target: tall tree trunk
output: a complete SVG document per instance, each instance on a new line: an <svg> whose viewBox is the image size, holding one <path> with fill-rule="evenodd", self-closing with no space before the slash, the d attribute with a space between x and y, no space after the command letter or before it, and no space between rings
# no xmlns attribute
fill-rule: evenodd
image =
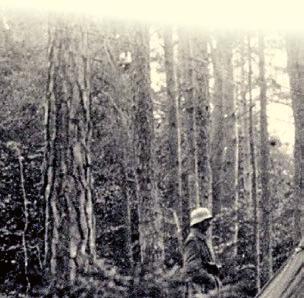
<svg viewBox="0 0 304 298"><path fill-rule="evenodd" d="M127 204L127 215L126 221L128 222L128 227L126 227L126 239L127 243L130 247L128 251L131 267L130 265L129 272L134 272L140 263L140 249L138 223L138 195L135 176L136 164L134 141L135 109L136 103L134 100L133 91L131 81L133 77L134 67L129 67L125 64L126 68L121 66L119 71L121 83L119 88L114 88L117 95L117 109L119 110L120 116L121 137L123 141L123 171L125 177L123 187L125 191ZM116 28L114 34L120 36L120 41L117 47L116 55L116 59L121 62L120 57L121 53L130 54L131 56L132 48L132 37L129 33L132 27L125 24L115 24ZM125 99L126 97L128 100L126 114L119 108L121 99ZM132 59L130 55L130 61L124 61L130 63ZM110 28L114 28L111 25Z"/></svg>
<svg viewBox="0 0 304 298"><path fill-rule="evenodd" d="M187 157L187 172L188 186L190 209L200 206L200 198L198 178L198 163L197 140L197 125L196 120L197 108L196 91L194 87L194 63L193 58L191 38L189 36L189 32L184 31L181 37L181 48L183 55L183 72L184 76L183 81L183 89L185 113L185 117Z"/></svg>
<svg viewBox="0 0 304 298"><path fill-rule="evenodd" d="M138 223L139 219L138 212L138 187L137 187L135 170L136 163L134 143L134 137L132 132L135 129L129 125L126 125L126 129L123 133L122 139L124 140L123 161L124 184L123 185L126 196L127 204L127 210L126 219L128 226L126 229L126 237L131 237L126 240L129 247L128 252L129 256L130 264L129 272L133 272L140 263L140 256L139 229Z"/></svg>
<svg viewBox="0 0 304 298"><path fill-rule="evenodd" d="M258 36L259 58L259 74L260 96L260 168L261 190L261 199L260 203L261 215L261 229L263 241L260 242L261 246L262 279L261 285L268 280L269 280L272 274L272 260L271 237L271 198L269 178L270 155L267 116L267 97L266 93L267 89L265 75L264 37L260 32Z"/></svg>
<svg viewBox="0 0 304 298"><path fill-rule="evenodd" d="M254 243L253 252L255 264L256 272L256 286L259 291L261 287L260 282L260 275L261 277L260 268L260 240L259 233L260 235L259 222L259 212L258 214L259 206L257 194L257 180L256 157L255 141L254 128L253 107L252 88L252 58L251 39L248 35L248 75L249 109L249 139L250 153L251 175L251 199L253 207L253 233Z"/></svg>
<svg viewBox="0 0 304 298"><path fill-rule="evenodd" d="M237 165L237 150L236 117L236 111L234 93L233 70L232 59L233 55L232 50L232 36L227 31L226 36L219 36L218 41L218 49L221 53L222 61L221 67L222 83L222 93L224 113L224 142L225 144L223 169L222 176L222 194L221 203L222 207L229 208L234 207L236 195Z"/></svg>
<svg viewBox="0 0 304 298"><path fill-rule="evenodd" d="M223 83L224 85L222 74L223 57L221 51L217 48L212 48L212 56L213 68L215 80L214 85L213 108L212 117L211 144L211 159L212 181L212 209L213 217L220 213L221 209L221 203L223 192L222 184L223 180L222 169L223 171L224 151L224 117L223 94Z"/></svg>
<svg viewBox="0 0 304 298"><path fill-rule="evenodd" d="M153 147L154 137L153 104L150 92L150 85L149 34L147 28L139 25L135 30L134 43L135 41L134 54L135 59L134 62L135 66L133 85L134 83L135 117L135 134L136 176L138 191L139 236L141 252L141 258L142 268L149 271L161 267L163 262L163 243L162 234L160 230L161 224L161 218L160 209L155 180L155 171L154 169L155 159Z"/></svg>
<svg viewBox="0 0 304 298"><path fill-rule="evenodd" d="M78 271L86 269L89 261L95 258L95 242L94 219L91 189L91 166L90 153L91 131L90 106L90 72L89 65L90 61L87 52L87 32L80 23L73 23L70 19L68 24L62 19L58 18L49 31L49 49L48 53L49 65L48 71L47 98L45 113L46 135L44 196L46 201L45 254L45 261L50 273L56 280L59 286L64 286L73 282Z"/></svg>
<svg viewBox="0 0 304 298"><path fill-rule="evenodd" d="M209 125L210 121L210 106L208 63L207 40L203 33L195 32L192 39L193 61L195 64L193 82L195 93L195 117L197 132L196 138L197 150L197 162L200 205L201 206L211 208L211 174L209 149L210 145Z"/></svg>
<svg viewBox="0 0 304 298"><path fill-rule="evenodd" d="M225 34L218 34L217 41L217 50L219 59L218 64L220 78L218 84L219 89L217 92L222 101L218 100L217 104L222 105L222 114L217 116L222 120L222 125L219 125L218 129L221 130L220 135L222 134L223 139L219 142L222 146L216 150L222 150L222 153L218 153L221 161L219 176L220 177L213 177L221 184L220 189L220 196L217 203L219 205L217 211L222 210L224 215L226 215L228 210L230 218L234 212L230 213L229 210L235 211L236 207L237 193L236 182L237 184L237 145L236 122L236 111L234 93L233 70L232 60L233 56L232 47L232 34L226 31ZM220 238L223 243L228 243L235 240L236 220L235 218L228 222L232 224L227 223L225 228L222 224L217 228ZM230 231L235 231L232 235ZM222 208L226 208L225 212ZM221 110L219 106L217 109Z"/></svg>
<svg viewBox="0 0 304 298"><path fill-rule="evenodd" d="M245 61L245 43L243 35L241 38L240 55L241 68L240 79L240 96L237 103L238 107L237 106L238 114L237 119L238 123L237 127L238 139L238 155L237 162L238 160L237 183L237 195L236 210L237 218L236 222L237 226L235 233L236 250L236 256L242 259L241 262L246 261L246 254L245 244L246 236L245 223L247 203L246 196L246 166L249 165L245 162L248 157L246 153L248 137L247 138L248 130L248 126L246 125L247 119L247 113L246 84Z"/></svg>
<svg viewBox="0 0 304 298"><path fill-rule="evenodd" d="M130 110L131 118L129 127L131 136L127 142L129 145L129 156L128 163L129 161L128 173L128 177L130 177L133 185L129 185L129 189L132 195L132 200L130 200L131 222L131 226L132 242L131 240L132 248L132 253L134 264L134 269L139 268L141 261L140 233L139 228L139 190L137 182L136 167L137 167L136 150L136 143L135 127L137 124L135 120L136 114L136 96L133 95L132 86L131 91L133 97L130 101L132 102L132 109ZM130 72L135 69L136 65L134 65L134 68L131 68ZM126 155L128 153L125 151ZM129 75L132 77L132 74Z"/></svg>
<svg viewBox="0 0 304 298"><path fill-rule="evenodd" d="M113 71L111 80L115 80L115 86L113 89L114 97L112 100L112 104L117 114L117 131L119 132L120 148L117 161L121 161L120 170L121 177L117 176L120 181L120 185L123 192L122 196L118 198L114 196L115 201L111 200L108 208L113 209L108 212L112 215L106 217L109 218L109 226L114 227L114 232L110 228L109 232L114 239L112 249L115 262L119 268L123 268L126 274L132 275L136 266L140 261L139 253L138 234L137 194L134 171L135 161L133 143L133 131L132 127L134 116L134 112L132 108L132 90L130 82L130 77L132 70L122 64L124 61L120 59L122 53L127 53L131 48L130 37L126 32L132 28L124 24L117 24L113 22L108 23L109 36L119 36L116 43L109 45L107 37L104 42L105 49L113 60L107 59L113 63L112 68ZM122 100L128 100L124 112L121 107Z"/></svg>
<svg viewBox="0 0 304 298"><path fill-rule="evenodd" d="M294 158L294 210L293 214L294 220L294 243L297 244L304 235L304 224L303 220L304 214L304 206L303 202L304 192L304 99L303 101L304 91L303 83L304 79L304 39L298 35L289 33L286 39L288 59L288 67L290 83L292 103L295 126L295 135Z"/></svg>
<svg viewBox="0 0 304 298"><path fill-rule="evenodd" d="M181 189L182 195L181 199L182 207L182 224L183 228L182 231L183 241L187 238L189 230L190 224L190 191L188 186L189 164L189 156L188 154L189 150L187 142L188 138L187 133L187 129L185 123L185 118L184 114L185 106L184 102L186 97L186 83L187 85L186 67L187 63L186 62L187 46L188 48L186 33L184 30L179 28L178 33L178 61L179 66L177 69L178 100L180 116L180 122L181 162Z"/></svg>
<svg viewBox="0 0 304 298"><path fill-rule="evenodd" d="M211 174L209 148L210 144L209 127L210 118L208 64L207 42L203 32L195 32L190 34L185 30L181 30L179 37L179 55L182 73L179 78L180 90L183 99L185 128L184 137L186 163L186 167L185 175L188 177L187 190L183 195L187 202L184 202L183 206L189 205L187 212L196 207L203 206L211 208Z"/></svg>
<svg viewBox="0 0 304 298"><path fill-rule="evenodd" d="M169 173L166 203L167 210L169 210L170 224L169 222L167 233L168 231L169 255L177 255L181 253L182 247L182 225L181 227L182 219L182 206L181 202L182 196L181 165L181 150L179 109L176 86L174 60L172 34L172 30L168 29L164 32L164 45L165 65L166 77L167 93L169 105L168 117L169 131L169 138L168 143L169 147L168 166Z"/></svg>

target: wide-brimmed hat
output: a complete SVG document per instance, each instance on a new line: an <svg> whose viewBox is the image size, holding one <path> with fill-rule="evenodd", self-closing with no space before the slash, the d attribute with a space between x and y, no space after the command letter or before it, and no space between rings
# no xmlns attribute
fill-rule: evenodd
<svg viewBox="0 0 304 298"><path fill-rule="evenodd" d="M204 221L208 219L212 219L213 217L209 209L200 207L201 208L197 208L191 211L190 220L190 226L192 226L196 224Z"/></svg>

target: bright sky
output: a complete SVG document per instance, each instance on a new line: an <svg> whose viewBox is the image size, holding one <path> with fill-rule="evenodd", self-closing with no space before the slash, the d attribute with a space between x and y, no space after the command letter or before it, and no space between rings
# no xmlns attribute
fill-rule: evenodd
<svg viewBox="0 0 304 298"><path fill-rule="evenodd" d="M194 25L199 25L204 27L231 28L239 28L243 29L254 28L268 28L292 29L299 28L304 30L303 12L304 5L304 1L298 0L210 0L101 0L88 0L84 1L70 0L1 0L0 6L16 7L21 8L45 10L56 10L90 14L97 16L110 16L147 21L153 21L167 23L180 23Z"/></svg>
<svg viewBox="0 0 304 298"><path fill-rule="evenodd" d="M291 107L284 105L274 103L268 104L268 123L269 127L268 127L270 135L274 136L279 137L285 149L288 154L293 154L294 136L294 128L293 115Z"/></svg>

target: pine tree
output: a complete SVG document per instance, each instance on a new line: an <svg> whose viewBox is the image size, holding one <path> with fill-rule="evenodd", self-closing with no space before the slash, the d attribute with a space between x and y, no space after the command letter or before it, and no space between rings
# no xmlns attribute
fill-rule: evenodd
<svg viewBox="0 0 304 298"><path fill-rule="evenodd" d="M263 277L265 281L269 280L272 274L272 260L271 237L271 219L272 215L271 206L271 199L269 175L270 157L268 129L267 114L267 97L266 93L267 89L265 75L265 70L264 37L260 32L258 36L259 56L259 67L260 103L261 107L260 112L260 169L261 191L261 199L260 203L261 213L261 230L263 237L262 236L263 241L260 242L261 246L262 265L263 271Z"/></svg>
<svg viewBox="0 0 304 298"><path fill-rule="evenodd" d="M198 177L198 168L197 125L196 121L197 107L197 98L196 90L194 86L194 71L195 65L193 57L193 46L191 40L191 33L184 30L180 36L180 47L182 59L183 92L184 104L184 117L186 150L187 176L187 183L190 209L200 206L200 195Z"/></svg>
<svg viewBox="0 0 304 298"><path fill-rule="evenodd" d="M90 104L90 74L86 26L69 20L69 23L57 17L55 23L49 26L49 47L48 56L49 62L45 114L45 136L46 140L45 161L44 197L46 202L45 217L45 264L53 278L57 281L58 286L65 286L74 282L77 272L86 269L88 265L95 257L95 234L91 184L92 182L90 153L91 131Z"/></svg>
<svg viewBox="0 0 304 298"><path fill-rule="evenodd" d="M189 177L189 173L190 167L189 162L189 150L188 141L187 128L185 124L185 104L187 95L186 92L188 76L186 71L188 63L187 61L188 53L189 42L187 38L187 35L184 29L178 28L178 57L177 78L178 100L180 115L180 123L181 161L181 186L182 196L181 200L182 206L182 224L183 228L182 232L183 240L185 240L188 235L190 222L190 200Z"/></svg>
<svg viewBox="0 0 304 298"><path fill-rule="evenodd" d="M224 142L225 144L223 169L222 176L222 185L223 191L221 201L222 207L230 208L234 206L236 197L236 188L237 166L237 146L236 123L236 109L234 93L233 68L232 60L233 56L233 41L231 33L227 32L224 36L219 36L217 48L221 53L222 60L221 69L222 92L224 115Z"/></svg>
<svg viewBox="0 0 304 298"><path fill-rule="evenodd" d="M181 140L179 106L178 101L175 75L174 54L172 35L172 29L167 29L164 33L164 51L165 61L166 83L169 109L168 113L169 135L169 141L168 164L169 174L167 192L168 194L166 199L167 201L166 207L168 208L169 212L170 223L168 225L169 249L168 254L172 256L177 253L181 253L183 245L182 242L182 232L183 228L182 221L182 192L181 169Z"/></svg>
<svg viewBox="0 0 304 298"><path fill-rule="evenodd" d="M134 88L135 117L134 121L135 137L136 173L136 179L138 195L139 233L139 237L142 269L149 271L162 267L163 259L163 237L160 229L161 225L161 218L159 200L155 180L155 173L154 138L153 105L150 90L149 33L147 27L138 25L134 33L134 56L136 59L134 62L133 84Z"/></svg>
<svg viewBox="0 0 304 298"><path fill-rule="evenodd" d="M237 225L235 233L236 251L236 255L242 258L242 261L245 261L246 253L245 245L246 237L246 227L245 222L247 213L246 212L247 207L248 203L246 185L247 180L246 175L246 167L248 167L248 125L247 108L246 87L245 56L245 42L243 34L240 38L240 64L241 62L240 71L240 79L239 96L237 102L237 108L238 112L237 117L238 151L238 155L237 159L238 163L237 178L237 192L236 213L237 217L236 224Z"/></svg>
<svg viewBox="0 0 304 298"><path fill-rule="evenodd" d="M260 283L261 274L260 269L260 236L259 209L259 205L257 193L257 173L256 158L255 131L254 126L255 126L253 109L252 86L252 58L251 37L249 34L247 43L248 51L248 81L249 103L249 148L250 154L251 176L251 189L250 193L253 210L253 239L254 237L253 246L254 258L256 273L256 287L259 291L261 286Z"/></svg>
<svg viewBox="0 0 304 298"><path fill-rule="evenodd" d="M197 151L197 165L200 202L200 206L202 206L210 208L211 204L211 178L210 155L210 105L209 82L208 58L207 39L206 33L200 32L194 32L192 39L193 56L194 68L193 87L195 91L195 95L194 99L195 103L195 113L196 129L197 133L196 137Z"/></svg>
<svg viewBox="0 0 304 298"><path fill-rule="evenodd" d="M212 118L211 120L213 124L211 130L211 158L212 180L212 212L214 217L221 212L221 204L223 193L223 186L222 188L223 176L224 150L225 145L224 140L224 113L223 90L223 84L224 84L222 75L223 69L223 56L221 51L217 48L213 47L211 51L212 55L212 59L214 78L214 93L212 101L213 107Z"/></svg>
<svg viewBox="0 0 304 298"><path fill-rule="evenodd" d="M304 69L304 40L299 36L290 32L286 39L288 59L288 68L291 92L292 104L295 126L294 164L294 204L293 208L294 230L293 238L296 245L304 235L303 226L303 214L304 178L304 163L303 159L304 153L304 103L303 99L304 91L303 85L304 75L303 77Z"/></svg>

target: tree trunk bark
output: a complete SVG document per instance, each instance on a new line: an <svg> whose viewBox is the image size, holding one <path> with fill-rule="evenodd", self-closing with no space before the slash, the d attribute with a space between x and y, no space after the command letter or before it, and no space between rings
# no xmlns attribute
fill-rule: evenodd
<svg viewBox="0 0 304 298"><path fill-rule="evenodd" d="M294 210L293 214L294 222L294 233L293 237L295 246L301 240L304 235L304 224L303 220L304 214L304 206L303 202L304 192L304 99L303 101L304 91L303 83L304 77L304 40L300 36L289 33L286 39L288 59L288 68L290 83L292 103L293 112L295 124L295 135L294 158Z"/></svg>
<svg viewBox="0 0 304 298"><path fill-rule="evenodd" d="M207 40L203 33L195 33L192 39L193 57L193 62L195 63L193 83L195 91L195 117L197 132L196 138L197 152L197 161L199 192L199 205L205 207L210 208L212 207L211 196L211 178L210 155L210 129L209 125L210 121L210 107L209 82L208 63Z"/></svg>
<svg viewBox="0 0 304 298"><path fill-rule="evenodd" d="M256 285L258 292L261 288L260 281L261 274L260 271L260 242L259 215L259 204L257 194L257 179L256 158L256 154L254 128L253 108L252 87L252 58L251 39L249 35L248 38L248 75L249 109L249 141L250 153L251 175L251 199L253 207L253 227L254 245L253 249L256 272Z"/></svg>
<svg viewBox="0 0 304 298"><path fill-rule="evenodd" d="M193 58L191 38L189 36L189 32L184 31L181 37L181 48L183 56L183 90L185 113L185 124L186 144L187 152L186 156L187 162L187 179L189 198L190 209L192 209L200 206L200 196L198 178L198 163L197 140L197 127L196 118L197 110L196 91L194 87L194 63Z"/></svg>
<svg viewBox="0 0 304 298"><path fill-rule="evenodd" d="M134 49L134 71L134 77L133 81L134 87L135 115L135 138L136 172L136 176L138 191L139 236L141 252L141 259L142 269L149 271L154 270L161 267L163 263L163 242L161 230L161 215L155 180L155 171L154 169L155 159L153 147L154 141L153 104L150 92L150 86L149 33L147 28L139 25L135 30L134 35L135 48Z"/></svg>
<svg viewBox="0 0 304 298"><path fill-rule="evenodd" d="M240 49L241 53L240 54L241 69L240 78L240 96L238 102L238 118L237 116L238 123L237 128L238 126L237 134L238 132L238 153L237 190L237 194L236 211L237 217L236 224L237 224L235 236L236 248L236 253L242 264L246 259L246 253L245 244L246 236L247 230L246 232L245 224L247 204L246 195L247 197L246 188L246 167L248 166L248 162L246 162L248 156L247 152L248 148L247 144L248 140L247 133L248 135L248 125L246 125L247 119L247 113L246 84L245 61L245 44L244 37L242 37Z"/></svg>
<svg viewBox="0 0 304 298"><path fill-rule="evenodd" d="M267 89L265 75L264 37L260 32L258 36L259 58L259 74L260 96L260 169L261 191L261 199L260 203L261 213L261 229L263 242L261 240L261 255L262 259L261 262L263 271L262 274L262 285L268 280L269 280L272 274L272 260L271 237L271 198L269 176L270 153L269 148L269 141L267 117L267 97L266 93Z"/></svg>
<svg viewBox="0 0 304 298"><path fill-rule="evenodd" d="M232 49L232 35L226 32L226 36L220 36L218 39L218 49L221 53L222 61L221 67L222 83L222 93L224 113L224 141L225 145L224 154L224 159L222 177L222 190L221 207L230 208L234 206L236 197L237 165L237 145L236 122L236 111L234 93L233 70L232 60L233 56Z"/></svg>
<svg viewBox="0 0 304 298"><path fill-rule="evenodd" d="M90 144L91 138L90 99L90 71L89 66L90 62L87 52L87 32L80 23L74 23L70 20L68 25L63 19L56 18L56 24L50 27L49 35L47 99L45 111L46 139L44 193L46 203L45 234L45 261L50 273L57 282L57 286L65 286L74 282L77 273L81 270L86 270L90 260L95 259L95 240L94 217L91 190L92 179L91 174Z"/></svg>
<svg viewBox="0 0 304 298"><path fill-rule="evenodd" d="M179 28L178 33L178 61L179 66L177 69L178 98L178 102L180 115L180 128L181 160L181 189L182 197L181 195L182 211L182 237L183 241L185 241L188 235L190 226L190 191L188 186L189 166L189 158L188 154L189 150L187 142L188 138L187 133L187 129L185 123L185 117L184 112L185 108L186 86L187 81L186 74L186 63L187 41L186 33L183 29Z"/></svg>
<svg viewBox="0 0 304 298"><path fill-rule="evenodd" d="M169 105L168 117L169 131L169 138L168 142L169 148L168 167L169 173L166 203L167 210L169 210L170 221L167 232L168 232L169 251L168 255L172 256L177 254L180 255L182 251L182 228L180 223L182 223L182 192L181 169L181 145L180 126L179 107L177 95L175 73L173 47L172 34L172 30L168 29L164 32L164 49L165 63L166 79L167 93Z"/></svg>
<svg viewBox="0 0 304 298"><path fill-rule="evenodd" d="M213 124L211 132L211 158L212 180L212 212L214 217L221 212L221 208L223 192L222 181L223 183L223 175L224 149L225 146L224 141L224 109L223 96L224 84L222 74L223 57L221 51L217 48L212 48L212 57L214 76L215 80L214 85L214 94L212 104L213 104L212 121Z"/></svg>

